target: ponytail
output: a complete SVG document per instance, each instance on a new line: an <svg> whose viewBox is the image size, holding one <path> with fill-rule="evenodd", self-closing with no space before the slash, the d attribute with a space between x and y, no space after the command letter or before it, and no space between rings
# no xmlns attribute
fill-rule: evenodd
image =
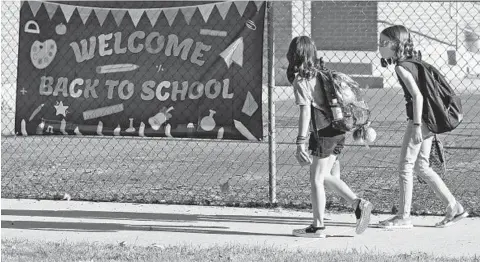
<svg viewBox="0 0 480 262"><path fill-rule="evenodd" d="M315 63L315 67L317 70L321 70L323 71L327 70L323 57L319 57L321 58L316 59Z"/></svg>
<svg viewBox="0 0 480 262"><path fill-rule="evenodd" d="M287 73L286 71L287 78L291 85L292 83L293 85L293 81L295 80L295 74L296 72L293 65L289 64L287 68Z"/></svg>
<svg viewBox="0 0 480 262"><path fill-rule="evenodd" d="M406 58L413 58L416 52L414 49L413 41L412 41L410 32L408 32L408 38L405 42L403 47L404 51L403 52L403 56Z"/></svg>

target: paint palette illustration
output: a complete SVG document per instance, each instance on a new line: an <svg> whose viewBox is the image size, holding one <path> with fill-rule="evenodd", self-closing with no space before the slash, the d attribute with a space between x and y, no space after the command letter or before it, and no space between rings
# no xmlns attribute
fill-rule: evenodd
<svg viewBox="0 0 480 262"><path fill-rule="evenodd" d="M57 46L55 41L51 39L49 39L44 42L36 41L32 44L31 50L30 54L32 63L35 67L39 69L43 69L50 65L50 64L53 60L54 59L57 52Z"/></svg>

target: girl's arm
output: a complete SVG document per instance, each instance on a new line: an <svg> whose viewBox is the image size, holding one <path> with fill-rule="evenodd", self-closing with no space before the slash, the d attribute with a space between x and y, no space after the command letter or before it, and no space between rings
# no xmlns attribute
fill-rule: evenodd
<svg viewBox="0 0 480 262"><path fill-rule="evenodd" d="M306 149L307 137L309 129L309 124L311 115L310 111L311 103L311 95L307 86L309 84L306 82L302 82L294 81L294 92L296 103L300 108L299 120L298 125L298 136L296 141L297 147L297 151L296 155L298 160L301 164L307 163L311 163L311 160L308 154Z"/></svg>
<svg viewBox="0 0 480 262"><path fill-rule="evenodd" d="M415 142L418 143L422 141L421 132L422 117L423 107L423 97L420 91L416 82L411 73L404 68L400 66L395 66L395 70L398 75L402 80L407 88L413 99L413 120L414 124L419 124L415 126L416 130L420 132L420 139L418 136L418 132L416 132L414 139Z"/></svg>
<svg viewBox="0 0 480 262"><path fill-rule="evenodd" d="M311 117L311 111L310 106L304 105L300 105L300 110L299 125L298 136L301 137L305 137L308 135L310 119Z"/></svg>
<svg viewBox="0 0 480 262"><path fill-rule="evenodd" d="M309 164L311 163L311 159L308 154L307 151L306 145L307 141L307 136L309 129L309 124L311 115L310 110L310 106L306 105L300 105L299 126L298 135L296 145L297 143L297 151L296 155L298 160L302 165L305 164Z"/></svg>
<svg viewBox="0 0 480 262"><path fill-rule="evenodd" d="M294 81L293 87L294 89L295 102L300 108L299 120L298 125L299 126L298 135L300 137L306 137L308 133L309 129L310 116L311 112L312 95L310 93L309 83L307 79L303 79L298 81Z"/></svg>

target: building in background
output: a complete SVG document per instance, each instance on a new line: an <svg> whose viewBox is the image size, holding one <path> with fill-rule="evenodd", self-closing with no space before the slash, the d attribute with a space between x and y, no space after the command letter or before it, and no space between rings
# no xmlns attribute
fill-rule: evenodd
<svg viewBox="0 0 480 262"><path fill-rule="evenodd" d="M287 64L285 56L291 38L300 35L309 35L315 40L321 56L325 57L329 67L353 75L363 85L372 88L390 88L398 85L392 70L381 68L378 53L378 33L387 27L396 24L402 24L411 30L412 37L416 45L422 52L424 60L434 64L446 74L447 78L453 81L459 81L467 77L477 77L480 72L479 60L480 62L479 39L480 31L479 20L474 18L480 17L478 3L472 2L464 2L460 4L455 2L383 2L327 1L295 1L275 3L275 13L280 14L275 17L276 40L275 47L277 63L276 74L276 86L282 86L289 85L285 75Z"/></svg>

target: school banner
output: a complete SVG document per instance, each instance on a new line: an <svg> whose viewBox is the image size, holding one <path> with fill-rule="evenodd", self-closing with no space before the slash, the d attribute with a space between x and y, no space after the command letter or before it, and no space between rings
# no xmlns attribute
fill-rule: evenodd
<svg viewBox="0 0 480 262"><path fill-rule="evenodd" d="M49 2L25 1L21 5L15 130L18 135L81 135L183 137L248 140L259 141L263 135L262 112L262 57L265 2L247 1L215 2L206 4L188 3L193 5L167 7L144 7L139 1L126 8L114 1L93 2Z"/></svg>

